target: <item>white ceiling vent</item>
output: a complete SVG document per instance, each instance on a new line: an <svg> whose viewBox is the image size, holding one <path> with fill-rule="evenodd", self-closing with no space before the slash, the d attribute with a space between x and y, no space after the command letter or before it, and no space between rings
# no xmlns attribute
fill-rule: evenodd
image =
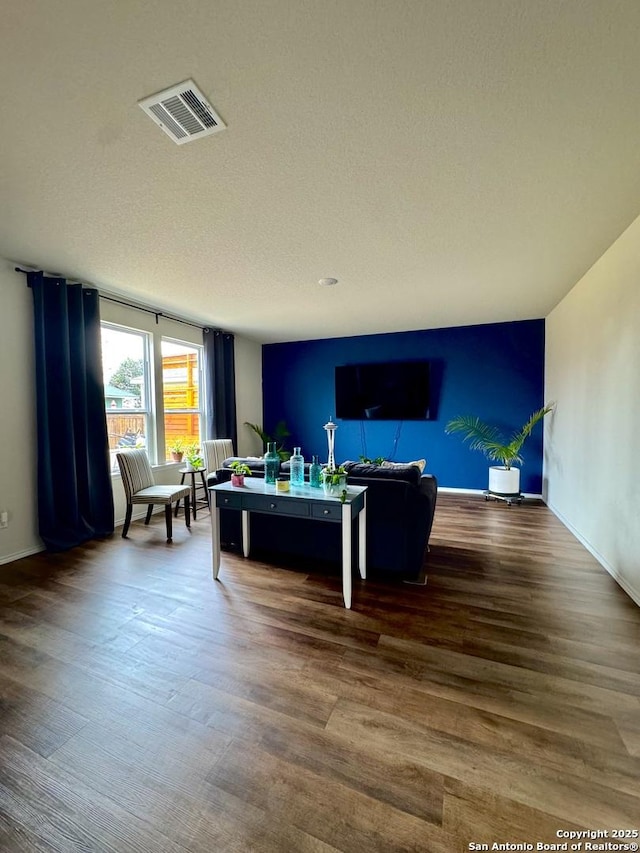
<svg viewBox="0 0 640 853"><path fill-rule="evenodd" d="M211 134L226 128L225 124L192 80L188 80L171 88L139 101L139 105L164 132L180 145Z"/></svg>

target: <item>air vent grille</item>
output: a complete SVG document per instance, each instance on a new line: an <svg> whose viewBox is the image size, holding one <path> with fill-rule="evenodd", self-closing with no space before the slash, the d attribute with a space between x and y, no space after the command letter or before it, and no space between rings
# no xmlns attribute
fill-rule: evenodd
<svg viewBox="0 0 640 853"><path fill-rule="evenodd" d="M177 139L187 137L187 133L177 122L176 123L162 104L153 104L150 109L158 124L164 129Z"/></svg>
<svg viewBox="0 0 640 853"><path fill-rule="evenodd" d="M139 105L165 133L179 145L224 129L226 125L192 80L188 80L162 92L139 101Z"/></svg>

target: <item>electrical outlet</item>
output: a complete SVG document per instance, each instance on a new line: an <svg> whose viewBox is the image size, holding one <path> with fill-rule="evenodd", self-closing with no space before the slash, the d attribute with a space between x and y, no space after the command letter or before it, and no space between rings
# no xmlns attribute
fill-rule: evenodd
<svg viewBox="0 0 640 853"><path fill-rule="evenodd" d="M3 511L1 512L0 513L0 528L4 528L8 527L8 513L7 511Z"/></svg>

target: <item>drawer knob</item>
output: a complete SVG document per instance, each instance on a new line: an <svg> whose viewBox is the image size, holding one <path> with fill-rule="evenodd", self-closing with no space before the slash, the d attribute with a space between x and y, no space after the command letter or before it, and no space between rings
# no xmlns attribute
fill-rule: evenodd
<svg viewBox="0 0 640 853"><path fill-rule="evenodd" d="M277 505L275 503L271 503L270 506L271 509L275 509Z"/></svg>
<svg viewBox="0 0 640 853"><path fill-rule="evenodd" d="M328 509L324 509L323 512L324 515L326 515L330 514L330 511Z"/></svg>
<svg viewBox="0 0 640 853"><path fill-rule="evenodd" d="M224 501L225 504L229 502L229 499L227 498L225 498Z"/></svg>

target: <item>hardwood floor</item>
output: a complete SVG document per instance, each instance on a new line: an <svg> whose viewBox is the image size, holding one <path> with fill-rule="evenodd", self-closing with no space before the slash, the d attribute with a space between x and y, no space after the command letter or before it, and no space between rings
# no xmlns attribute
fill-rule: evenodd
<svg viewBox="0 0 640 853"><path fill-rule="evenodd" d="M115 537L62 555L38 555L0 568L0 850L5 851L314 851L466 851L472 844L562 842L557 830L638 829L640 822L640 610L542 503L509 508L476 496L439 495L426 587L354 578L353 611L342 608L340 574L283 569L223 552L219 583L211 581L208 513L202 512L189 532L177 524L173 544L165 543L162 515L148 527L134 522L128 541Z"/></svg>

